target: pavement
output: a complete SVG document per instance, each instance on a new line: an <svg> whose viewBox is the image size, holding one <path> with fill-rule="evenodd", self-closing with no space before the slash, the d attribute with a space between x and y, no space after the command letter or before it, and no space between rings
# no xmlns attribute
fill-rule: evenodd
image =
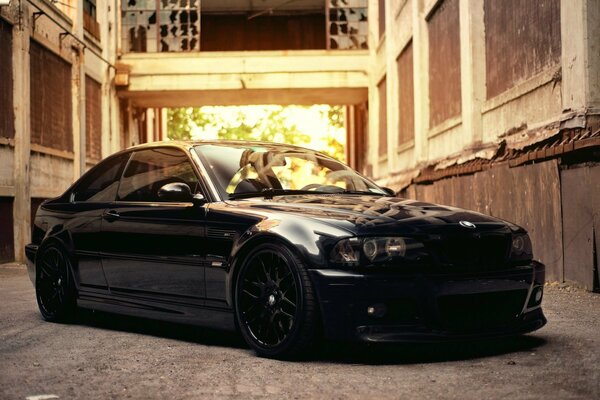
<svg viewBox="0 0 600 400"><path fill-rule="evenodd" d="M307 359L294 362L277 361L257 357L236 334L101 313L85 312L74 324L45 323L38 312L33 289L23 266L0 266L0 399L205 399L252 398L301 399L307 398L448 399L600 399L600 295L569 287L552 285L546 287L544 309L549 321L545 327L535 333L511 339L459 344L413 345L388 345L384 346L324 343Z"/></svg>

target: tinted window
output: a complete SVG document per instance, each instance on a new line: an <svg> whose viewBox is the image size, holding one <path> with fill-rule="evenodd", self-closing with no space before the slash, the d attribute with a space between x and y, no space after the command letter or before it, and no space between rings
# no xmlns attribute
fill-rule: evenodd
<svg viewBox="0 0 600 400"><path fill-rule="evenodd" d="M119 200L128 201L159 202L158 192L161 187L167 183L180 182L188 184L193 194L199 191L199 183L188 157L180 150L168 148L157 148L139 151L134 154L127 166L120 184L118 196Z"/></svg>
<svg viewBox="0 0 600 400"><path fill-rule="evenodd" d="M73 201L104 202L114 201L116 196L120 176L126 162L130 155L130 153L107 159L96 166L87 174L83 177L81 181L76 187L73 192Z"/></svg>

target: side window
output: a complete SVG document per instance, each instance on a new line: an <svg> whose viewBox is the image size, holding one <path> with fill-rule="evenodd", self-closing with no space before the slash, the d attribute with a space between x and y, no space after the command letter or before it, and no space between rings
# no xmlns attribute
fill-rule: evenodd
<svg viewBox="0 0 600 400"><path fill-rule="evenodd" d="M122 201L159 202L158 193L159 189L167 183L180 182L188 184L193 194L199 190L199 183L188 157L181 150L169 148L155 148L136 152L132 157L123 175L118 194L118 199Z"/></svg>
<svg viewBox="0 0 600 400"><path fill-rule="evenodd" d="M72 201L107 202L114 201L116 196L119 183L119 179L125 165L131 153L129 153L119 156L107 159L96 166L89 172L75 188L72 193Z"/></svg>

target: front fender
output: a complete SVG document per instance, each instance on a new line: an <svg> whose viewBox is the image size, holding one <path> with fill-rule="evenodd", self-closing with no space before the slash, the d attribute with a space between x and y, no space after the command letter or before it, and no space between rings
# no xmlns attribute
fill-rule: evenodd
<svg viewBox="0 0 600 400"><path fill-rule="evenodd" d="M304 262L307 269L326 268L328 261L327 256L336 242L342 238L351 237L352 233L347 230L309 219L291 220L272 218L267 218L254 225L241 235L232 248L231 256L229 264L230 268L227 275L227 302L232 306L234 284L237 272L250 252L260 244L277 242L286 246L292 251Z"/></svg>

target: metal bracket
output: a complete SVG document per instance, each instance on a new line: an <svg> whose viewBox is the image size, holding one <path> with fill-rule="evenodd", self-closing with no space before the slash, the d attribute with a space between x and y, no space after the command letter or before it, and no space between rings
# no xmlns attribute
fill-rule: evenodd
<svg viewBox="0 0 600 400"><path fill-rule="evenodd" d="M32 14L33 18L33 20L32 27L35 32L36 23L37 19L41 16L46 14L45 13L41 11L37 11Z"/></svg>

